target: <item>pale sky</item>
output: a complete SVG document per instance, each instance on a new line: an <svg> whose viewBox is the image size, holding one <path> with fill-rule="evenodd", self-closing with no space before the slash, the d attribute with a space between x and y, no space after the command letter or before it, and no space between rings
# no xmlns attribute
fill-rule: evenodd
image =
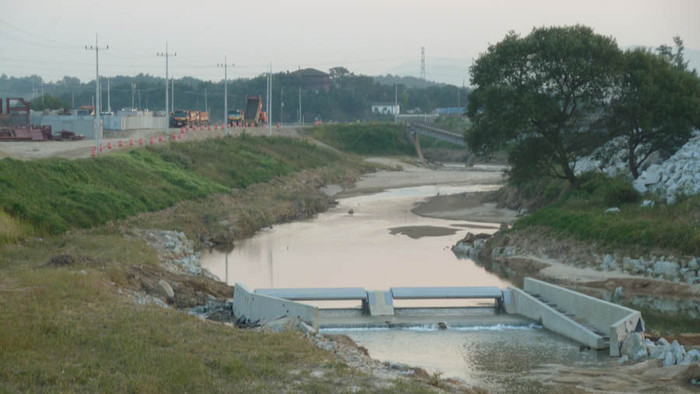
<svg viewBox="0 0 700 394"><path fill-rule="evenodd" d="M94 45L98 33L100 47L109 45L109 49L100 51L100 76L148 74L165 77L165 59L155 54L165 51L166 40L170 51L178 54L169 60L169 75L176 78L187 76L216 81L223 80L224 70L216 65L228 59L228 78L252 77L265 72L271 63L274 72L310 67L326 71L333 66L344 66L354 73L381 75L415 64L409 75L419 76L421 47L425 47L427 79L456 83L462 81L472 60L506 35L509 29L526 36L533 27L585 24L600 34L613 36L621 47L673 45L672 36L681 35L687 49L700 49L700 0L424 0L298 0L292 1L270 0L187 0L0 0L0 73L18 77L36 74L48 81L55 81L66 75L80 78L84 82L95 79L95 53L85 49L85 45ZM464 72L430 70L441 59L464 61Z"/></svg>

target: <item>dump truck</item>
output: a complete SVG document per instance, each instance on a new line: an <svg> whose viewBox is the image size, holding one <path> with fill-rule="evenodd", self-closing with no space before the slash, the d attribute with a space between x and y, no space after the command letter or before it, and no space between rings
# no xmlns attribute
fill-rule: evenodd
<svg viewBox="0 0 700 394"><path fill-rule="evenodd" d="M243 123L246 125L256 127L259 125L264 125L267 121L267 117L266 113L262 109L262 100L260 95L256 95L254 96L248 96L245 111L243 115Z"/></svg>
<svg viewBox="0 0 700 394"><path fill-rule="evenodd" d="M208 112L202 111L196 111L198 114L198 123L196 123L200 126L208 126L209 122L209 116Z"/></svg>
<svg viewBox="0 0 700 394"><path fill-rule="evenodd" d="M201 111L197 110L176 110L171 114L170 121L170 127L200 126L204 126L208 125L209 121L209 116L208 112Z"/></svg>
<svg viewBox="0 0 700 394"><path fill-rule="evenodd" d="M227 118L228 125L229 124L233 126L238 126L242 125L243 119L243 111L239 110L229 110Z"/></svg>
<svg viewBox="0 0 700 394"><path fill-rule="evenodd" d="M182 127L187 126L188 120L187 110L176 110L171 114L170 119L170 127Z"/></svg>

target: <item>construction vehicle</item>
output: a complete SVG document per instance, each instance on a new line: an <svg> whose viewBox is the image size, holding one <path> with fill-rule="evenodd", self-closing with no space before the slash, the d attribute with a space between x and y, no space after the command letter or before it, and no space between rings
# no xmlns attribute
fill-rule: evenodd
<svg viewBox="0 0 700 394"><path fill-rule="evenodd" d="M209 122L209 116L208 112L201 111L197 110L176 110L171 114L170 119L170 127L200 126L207 126Z"/></svg>
<svg viewBox="0 0 700 394"><path fill-rule="evenodd" d="M266 113L262 109L262 100L260 95L255 96L248 96L247 98L246 109L243 115L243 123L248 126L258 127L259 124L264 126L267 122L267 117Z"/></svg>
<svg viewBox="0 0 700 394"><path fill-rule="evenodd" d="M183 127L187 126L188 120L188 115L186 110L176 110L171 114L170 119L170 127Z"/></svg>
<svg viewBox="0 0 700 394"><path fill-rule="evenodd" d="M238 126L242 125L243 119L243 111L239 110L229 110L227 118L228 125L229 124L233 126Z"/></svg>

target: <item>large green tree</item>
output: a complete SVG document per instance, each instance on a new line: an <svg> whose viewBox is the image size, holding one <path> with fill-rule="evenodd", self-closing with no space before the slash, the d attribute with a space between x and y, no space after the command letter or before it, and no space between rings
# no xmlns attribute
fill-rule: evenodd
<svg viewBox="0 0 700 394"><path fill-rule="evenodd" d="M470 70L473 90L469 97L468 114L473 123L466 136L470 148L477 153L485 155L509 145L510 178L517 182L546 175L565 178L574 188L579 184L575 169L577 160L598 145L603 135L596 129L603 114L602 108L612 93L616 75L621 63L621 52L613 38L597 34L586 26L536 28L523 38L511 32L500 42L492 46L476 60Z"/></svg>
<svg viewBox="0 0 700 394"><path fill-rule="evenodd" d="M660 152L664 155L670 155L690 138L693 128L698 126L700 111L700 80L693 74L687 71L682 60L682 50L674 57L655 54L645 49L633 49L624 53L624 69L620 76L618 93L611 100L609 110L610 117L608 126L613 135L624 137L618 140L625 148L630 172L635 179L639 176L639 169L653 153Z"/></svg>

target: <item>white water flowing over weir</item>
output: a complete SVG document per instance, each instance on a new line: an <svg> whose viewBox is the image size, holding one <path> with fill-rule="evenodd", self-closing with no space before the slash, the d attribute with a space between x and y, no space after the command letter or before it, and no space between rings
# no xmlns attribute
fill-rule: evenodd
<svg viewBox="0 0 700 394"><path fill-rule="evenodd" d="M512 284L486 271L469 260L459 260L450 248L467 233L494 233L499 224L425 218L412 214L411 209L415 203L433 196L488 190L494 186L472 185L468 186L425 186L395 189L375 194L341 199L338 206L312 220L275 226L237 244L229 254L211 253L202 257L202 265L229 283L241 282L251 289L264 288L359 287L382 290L398 286L492 286L506 288ZM330 329L325 332L347 335L368 349L372 358L424 368L430 373L440 372L443 377L456 377L474 385L496 391L538 392L542 387L537 380L537 371L550 363L573 365L600 365L609 361L606 354L593 351L580 352L578 344L546 331L535 325L523 326L497 325L470 327L449 327L446 331L431 325L397 329ZM494 314L492 302L487 302L491 307L474 309L476 314ZM435 301L404 301L419 306L435 305ZM356 302L346 302L336 307L358 306ZM461 306L469 303L464 301L455 301Z"/></svg>

